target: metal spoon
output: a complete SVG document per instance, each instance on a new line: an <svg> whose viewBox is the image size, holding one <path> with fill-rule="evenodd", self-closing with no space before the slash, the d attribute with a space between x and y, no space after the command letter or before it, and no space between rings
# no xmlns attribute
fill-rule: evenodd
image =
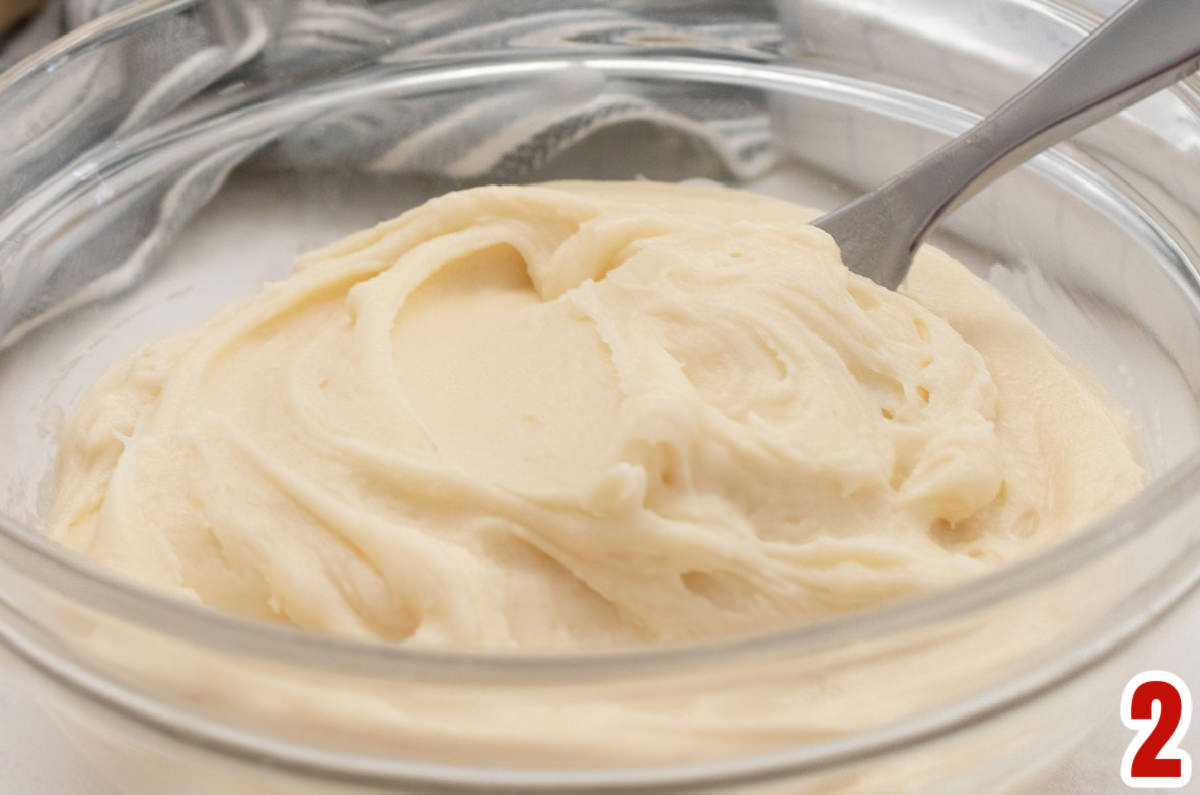
<svg viewBox="0 0 1200 795"><path fill-rule="evenodd" d="M1190 74L1200 66L1200 0L1134 0L1125 5L1044 74L972 128L869 193L829 213L813 223L837 239L846 266L893 290L904 279L918 245L937 221L1001 175L1045 149Z"/></svg>

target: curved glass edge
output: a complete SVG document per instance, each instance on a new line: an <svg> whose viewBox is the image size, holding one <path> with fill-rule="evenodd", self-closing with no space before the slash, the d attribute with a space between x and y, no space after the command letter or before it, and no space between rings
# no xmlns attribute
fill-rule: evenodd
<svg viewBox="0 0 1200 795"><path fill-rule="evenodd" d="M461 766L366 756L314 748L225 725L185 709L155 701L123 685L43 651L0 625L0 648L4 648L61 695L80 698L118 720L205 753L252 766L268 763L275 769L313 781L377 788L414 787L419 791L528 793L537 791L682 793L718 791L814 776L868 761L878 761L994 721L1033 703L1056 688L1088 675L1148 633L1200 587L1199 551L1172 564L1174 576L1159 579L1135 601L1128 602L1109 630L1048 665L966 700L856 736L718 762L628 769L529 769Z"/></svg>
<svg viewBox="0 0 1200 795"><path fill-rule="evenodd" d="M19 61L0 73L0 92L11 90L21 81L32 75L55 67L105 43L119 39L135 29L161 15L170 14L196 5L205 0L137 0L76 28L47 46Z"/></svg>

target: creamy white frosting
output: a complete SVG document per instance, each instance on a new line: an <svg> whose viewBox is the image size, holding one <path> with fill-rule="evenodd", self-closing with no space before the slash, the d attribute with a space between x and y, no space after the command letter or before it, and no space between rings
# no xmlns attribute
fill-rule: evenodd
<svg viewBox="0 0 1200 795"><path fill-rule="evenodd" d="M447 195L299 259L295 275L222 312L200 328L149 345L108 372L74 411L62 436L50 533L61 542L141 582L226 610L326 632L461 649L594 649L764 631L929 592L1044 548L1137 493L1143 481L1128 420L1109 398L988 286L944 253L925 247L901 292L891 292L846 270L829 235L806 224L816 213L789 203L732 190L651 183L566 182L527 187L487 187Z"/></svg>

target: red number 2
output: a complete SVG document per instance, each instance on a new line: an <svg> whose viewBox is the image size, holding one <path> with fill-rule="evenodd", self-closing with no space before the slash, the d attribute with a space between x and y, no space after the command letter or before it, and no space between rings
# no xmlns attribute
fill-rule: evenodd
<svg viewBox="0 0 1200 795"><path fill-rule="evenodd" d="M1138 733L1125 752L1122 764L1122 779L1128 786L1141 788L1156 787L1183 787L1189 782L1191 775L1191 757L1177 747L1190 723L1192 707L1189 689L1178 677L1163 671L1146 671L1134 677L1127 683L1122 697L1121 714L1123 723Z"/></svg>

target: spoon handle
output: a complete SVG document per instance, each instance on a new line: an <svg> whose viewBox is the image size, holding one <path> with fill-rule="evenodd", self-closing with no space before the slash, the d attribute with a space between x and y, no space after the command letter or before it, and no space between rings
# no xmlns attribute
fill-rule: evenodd
<svg viewBox="0 0 1200 795"><path fill-rule="evenodd" d="M1200 67L1200 0L1136 0L1130 1L1046 72L963 135L956 138L863 197L816 221L841 243L847 266L892 288L898 285L907 271L911 257L929 228L941 217L1012 168L1058 142L1182 78Z"/></svg>

